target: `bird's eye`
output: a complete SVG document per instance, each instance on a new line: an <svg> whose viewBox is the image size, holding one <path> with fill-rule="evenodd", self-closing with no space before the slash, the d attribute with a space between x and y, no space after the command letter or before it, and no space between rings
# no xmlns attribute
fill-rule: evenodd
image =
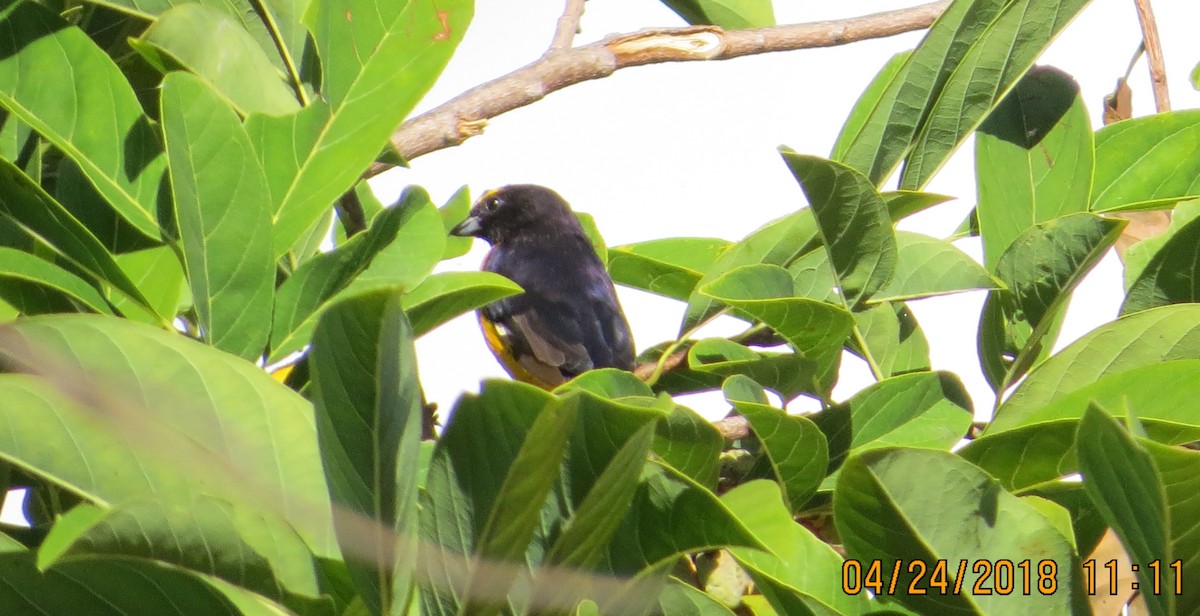
<svg viewBox="0 0 1200 616"><path fill-rule="evenodd" d="M501 203L498 198L493 197L484 201L483 206L484 211L488 213L493 213L500 207Z"/></svg>

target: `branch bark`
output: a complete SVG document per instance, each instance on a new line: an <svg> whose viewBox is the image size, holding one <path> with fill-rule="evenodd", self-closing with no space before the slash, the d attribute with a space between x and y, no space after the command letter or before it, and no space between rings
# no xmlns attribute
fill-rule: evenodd
<svg viewBox="0 0 1200 616"><path fill-rule="evenodd" d="M949 4L949 0L942 0L909 8L840 20L788 25L757 29L728 31L712 26L654 29L614 36L592 44L552 51L525 67L474 88L438 107L404 122L390 139L397 152L407 161L434 151L458 145L481 133L489 119L540 100L550 93L581 82L606 77L623 68L669 62L724 60L756 54L840 45L869 39L882 38L929 27ZM369 178L388 169L391 165L376 163L366 173Z"/></svg>
<svg viewBox="0 0 1200 616"><path fill-rule="evenodd" d="M571 48L574 37L578 31L580 21L584 10L585 0L566 0L566 6L562 15L557 22L556 31L548 53L564 50Z"/></svg>
<svg viewBox="0 0 1200 616"><path fill-rule="evenodd" d="M1171 107L1169 97L1164 59L1156 22L1149 0L1134 0L1143 34L1143 41L1149 65L1152 88L1156 106L1156 111L1160 113L1170 111Z"/></svg>

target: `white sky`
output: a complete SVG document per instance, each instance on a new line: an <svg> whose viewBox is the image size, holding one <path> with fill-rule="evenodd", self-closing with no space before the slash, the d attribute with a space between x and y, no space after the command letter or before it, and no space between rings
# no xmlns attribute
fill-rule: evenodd
<svg viewBox="0 0 1200 616"><path fill-rule="evenodd" d="M738 240L765 222L804 205L800 188L780 160L775 148L783 143L803 153L827 155L850 107L877 70L893 53L916 45L921 32L834 48L777 53L720 62L668 64L625 69L608 78L565 88L534 104L493 119L482 136L412 161L412 169L397 169L381 176L372 185L387 204L408 184L422 184L440 204L464 183L474 194L508 183L539 183L557 190L579 211L592 213L609 246L673 236L704 236ZM523 2L479 2L474 21L453 61L421 107L426 109L538 58L549 44L562 0L527 0ZM1100 103L1126 69L1140 36L1133 0L1094 0L1038 62L1065 69L1079 81L1095 127L1100 126ZM421 373L428 397L446 413L462 390L477 390L480 378L506 376L484 345L473 314L448 323L417 342ZM974 339L983 294L970 293L910 303L930 339L933 367L955 371L966 383L982 419L994 399L979 371ZM1196 27L1200 22L1200 6L1189 0L1155 2L1175 109L1200 107L1200 96L1186 79L1200 56ZM951 233L974 204L973 146L968 142L926 189L959 198L905 222L901 227L939 237ZM647 27L683 25L681 20L657 1L590 0L577 44ZM1062 339L1068 341L1115 317L1120 301L1120 262L1111 254L1077 292ZM639 350L675 336L685 305L620 286L618 290ZM887 0L827 3L775 0L777 22L792 23L841 18L912 6L918 2ZM846 360L835 397L842 399L869 383L869 373L859 360ZM1135 116L1154 112L1144 59L1132 74ZM684 401L710 418L722 417L727 410L718 393ZM477 269L487 248L480 240L467 256L442 264L441 271ZM711 333L728 334L740 329L716 323ZM978 243L967 240L959 246L978 257Z"/></svg>

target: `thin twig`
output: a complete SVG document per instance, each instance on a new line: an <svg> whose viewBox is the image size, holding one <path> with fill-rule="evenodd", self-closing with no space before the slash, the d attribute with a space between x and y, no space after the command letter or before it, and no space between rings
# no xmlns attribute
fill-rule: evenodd
<svg viewBox="0 0 1200 616"><path fill-rule="evenodd" d="M1157 113L1167 112L1171 110L1164 59L1157 26L1149 0L1134 0L1143 34L1143 39L1150 70L1150 75Z"/></svg>
<svg viewBox="0 0 1200 616"><path fill-rule="evenodd" d="M623 68L649 64L692 61L723 60L764 53L834 46L870 39L881 38L926 28L949 6L949 0L942 0L910 8L841 20L789 25L758 29L728 31L712 26L655 29L610 37L602 41L547 54L531 64L492 81L482 84L435 108L402 124L392 136L392 142L400 156L409 161L428 153L461 144L471 137L480 134L488 119L540 100L550 93L581 82L606 77ZM370 177L390 168L389 164L377 163L365 174Z"/></svg>
<svg viewBox="0 0 1200 616"><path fill-rule="evenodd" d="M574 38L578 31L580 22L585 6L585 0L566 0L566 5L563 14L558 20L555 34L548 53L565 50L571 48Z"/></svg>

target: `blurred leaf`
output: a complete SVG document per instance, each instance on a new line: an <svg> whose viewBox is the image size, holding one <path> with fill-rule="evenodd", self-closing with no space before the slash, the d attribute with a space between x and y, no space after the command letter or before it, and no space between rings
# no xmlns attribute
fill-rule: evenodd
<svg viewBox="0 0 1200 616"><path fill-rule="evenodd" d="M771 0L662 0L662 2L690 24L702 25L700 24L714 25L727 29L761 28L775 25L775 19Z"/></svg>
<svg viewBox="0 0 1200 616"><path fill-rule="evenodd" d="M818 301L793 296L791 277L785 269L771 265L750 265L732 271L699 290L704 294L731 307L754 320L762 322L782 336L798 353L816 362L822 383L831 382L843 343L853 327L853 317L843 309Z"/></svg>
<svg viewBox="0 0 1200 616"><path fill-rule="evenodd" d="M851 457L843 467L834 495L834 517L849 558L859 560L864 570L878 560L884 588L924 588L928 593L898 592L891 596L917 613L1004 613L1030 611L1054 614L1087 613L1077 558L1066 538L1030 504L1004 491L994 478L951 453L916 449L887 448L868 451ZM1027 595L1016 581L1017 591L1008 595L975 593L943 594L929 584L936 562L949 562L941 577L955 588L972 589L977 582L990 589L995 580L980 580L983 569L959 572L954 563L971 563L986 559L1031 560L1031 567L1040 567L1043 560L1051 560L1056 568L1057 591L1046 595L1033 588L1039 577L1032 574ZM893 579L894 562L926 562L925 572L911 566L900 568L899 576Z"/></svg>
<svg viewBox="0 0 1200 616"><path fill-rule="evenodd" d="M277 533L290 526L301 535L317 557L333 554L330 513L310 404L251 363L177 334L111 317L86 315L59 315L52 318L28 318L2 327L0 353L9 367L31 361L47 378L12 373L0 375L0 456L104 508L149 494L180 500L202 494L255 508ZM81 398L63 383L87 388L88 396Z"/></svg>
<svg viewBox="0 0 1200 616"><path fill-rule="evenodd" d="M949 242L916 233L897 231L895 235L898 251L895 273L891 281L871 298L877 302L928 297L970 290L1000 288L1000 283L989 275L986 270L968 255Z"/></svg>
<svg viewBox="0 0 1200 616"><path fill-rule="evenodd" d="M68 271L52 263L22 251L0 246L0 296L26 314L36 314L21 306L22 288L26 285L34 285L54 294L61 294L77 302L83 307L99 313L112 314L111 309L97 290L85 281Z"/></svg>
<svg viewBox="0 0 1200 616"><path fill-rule="evenodd" d="M290 353L301 349L307 343L320 312L332 299L345 292L375 260L390 254L393 262L385 273L396 277L378 276L371 284L359 283L356 292L393 286L414 287L424 278L440 256L442 248L434 237L442 237L441 222L424 189L412 188L402 194L398 203L377 216L368 230L357 235L332 251L318 255L304 262L278 289L275 299L275 309L269 363L278 361ZM409 261L404 253L415 248L415 252L406 256L418 258ZM387 253L387 247L399 244L398 248Z"/></svg>
<svg viewBox="0 0 1200 616"><path fill-rule="evenodd" d="M844 592L838 576L827 574L841 569L844 560L828 544L794 521L786 508L778 485L773 482L757 480L736 487L722 496L722 502L771 550L765 551L735 548L732 553L750 574L759 588L780 614L793 614L797 611L788 600L798 601L812 613L864 614L867 607L866 593L851 595Z"/></svg>
<svg viewBox="0 0 1200 616"><path fill-rule="evenodd" d="M450 259L467 254L471 247L473 239L469 237L450 236L449 232L453 227L466 218L472 205L469 188L462 185L439 210L447 236L445 248L442 259Z"/></svg>
<svg viewBox="0 0 1200 616"><path fill-rule="evenodd" d="M229 12L220 8L191 3L181 4L162 13L140 37L131 41L131 46L164 74L180 65L200 78L243 116L253 112L280 115L296 111L300 107L294 93L282 79L265 51ZM165 64L159 59L164 53L170 61Z"/></svg>
<svg viewBox="0 0 1200 616"><path fill-rule="evenodd" d="M630 398L645 398L653 400L656 396L648 385L630 372L613 368L601 368L586 371L560 386L553 391L557 394L563 394L570 391L585 391L593 394L598 397L614 401L621 400L626 401Z"/></svg>
<svg viewBox="0 0 1200 616"><path fill-rule="evenodd" d="M575 214L585 235L598 255L602 263L607 262L607 247L597 225L593 216L587 213L575 212Z"/></svg>
<svg viewBox="0 0 1200 616"><path fill-rule="evenodd" d="M608 268L614 282L678 300L687 301L706 271L724 251L728 250L732 244L724 240L709 238L666 238L634 244L610 248L608 252Z"/></svg>
<svg viewBox="0 0 1200 616"><path fill-rule="evenodd" d="M718 457L726 442L713 425L693 410L675 404L670 413L658 421L652 451L673 468L708 489L715 489L718 477Z"/></svg>
<svg viewBox="0 0 1200 616"><path fill-rule="evenodd" d="M70 26L43 6L33 2L14 2L0 10L0 104L76 162L103 197L133 226L153 240L160 236L157 214L159 193L165 167L163 147L127 81L113 61L79 29ZM57 70L58 78L48 79L45 67L70 66L70 71ZM93 97L88 93L104 93Z"/></svg>
<svg viewBox="0 0 1200 616"><path fill-rule="evenodd" d="M143 306L149 307L149 303L116 263L113 257L87 229L39 186L8 161L0 159L0 216L16 223L22 232L98 281L106 283Z"/></svg>
<svg viewBox="0 0 1200 616"><path fill-rule="evenodd" d="M1075 287L1115 242L1127 222L1086 213L1078 213L1040 223L1022 233L1001 256L996 267L996 274L1008 289L990 292L981 317L979 349L985 375L994 388L1000 391L1017 380L1040 358L1048 356L1053 343L1053 336L1047 335L1061 323L1061 316Z"/></svg>
<svg viewBox="0 0 1200 616"><path fill-rule="evenodd" d="M211 575L278 601L288 602L290 592L303 593L314 600L319 593L311 554L297 534L271 532L278 529L269 523L262 524L263 513L206 496L196 496L179 502L161 498L140 498L124 502L106 512L90 504L79 504L56 522L38 552L38 567L43 570L68 562L101 557L121 557L162 561L186 570Z"/></svg>
<svg viewBox="0 0 1200 616"><path fill-rule="evenodd" d="M415 334L419 337L453 318L472 310L477 309L499 299L520 293L522 289L515 283L500 275L490 272L444 272L432 274L405 295L403 301Z"/></svg>
<svg viewBox="0 0 1200 616"><path fill-rule="evenodd" d="M52 616L74 616L82 614L142 614L161 613L208 614L214 616L242 616L246 613L232 604L222 593L203 581L187 573L143 561L120 559L89 560L67 563L44 572L37 570L33 552L17 553L0 554L0 578L6 581L0 587L0 605L15 614L25 613ZM187 606L185 613L180 611L182 604Z"/></svg>
<svg viewBox="0 0 1200 616"><path fill-rule="evenodd" d="M351 575L365 603L377 613L391 613L393 606L408 605L416 559L418 453L422 427L422 395L418 382L412 330L401 308L397 290L381 290L335 303L323 312L314 332L311 358L312 390L325 474L335 504L375 524L369 527L356 518L336 517L334 527Z"/></svg>
<svg viewBox="0 0 1200 616"><path fill-rule="evenodd" d="M903 60L893 59L862 96L836 145L834 158L866 174L872 183L880 186L903 158L908 157L900 187L907 189L923 186L944 161L1024 72L1054 36L1088 0L1060 0L1048 3L1033 0L954 2L931 27L919 46Z"/></svg>
<svg viewBox="0 0 1200 616"><path fill-rule="evenodd" d="M851 168L833 161L799 154L784 147L781 152L787 165L801 185L813 211L843 297L852 306L871 297L891 280L896 266L897 254L896 243L886 205L867 178Z"/></svg>
<svg viewBox="0 0 1200 616"><path fill-rule="evenodd" d="M810 208L805 208L766 224L720 253L696 285L696 289L688 299L688 306L680 331L681 335L716 315L721 308L700 290L732 270L748 265L761 264L783 265L789 262L818 237L816 221Z"/></svg>
<svg viewBox="0 0 1200 616"><path fill-rule="evenodd" d="M295 173L272 181L272 199L278 204L274 230L276 255L284 254L301 234L327 210L336 198L354 185L361 174L383 148L393 130L408 115L444 68L466 29L473 11L471 0L444 0L439 2L377 3L371 0L313 0L304 17L312 32L323 69L322 95L329 103L329 115L292 145L292 152L298 162ZM290 129L286 116L266 130Z"/></svg>
<svg viewBox="0 0 1200 616"><path fill-rule="evenodd" d="M1102 128L1095 133L1096 164L1091 207L1093 211L1102 212L1145 204L1152 207L1164 207L1173 202L1200 196L1200 163L1192 155L1194 142L1200 138L1200 109L1163 113L1119 122Z"/></svg>
<svg viewBox="0 0 1200 616"><path fill-rule="evenodd" d="M662 613L674 616L734 616L734 612L708 594L688 584L673 578L668 581L658 599L658 606Z"/></svg>
<svg viewBox="0 0 1200 616"><path fill-rule="evenodd" d="M1103 516L1116 532L1133 562L1143 564L1135 571L1151 614L1195 613L1200 603L1191 593L1181 593L1184 578L1194 578L1200 568L1200 561L1196 557L1200 542L1192 522L1200 512L1194 497L1200 480L1195 471L1200 453L1134 438L1104 411L1093 406L1084 415L1078 429L1077 446L1084 488ZM1174 565L1177 558L1183 560L1178 571ZM1157 569L1146 566L1153 561L1158 563Z"/></svg>
<svg viewBox="0 0 1200 616"><path fill-rule="evenodd" d="M262 356L270 333L272 301L275 287L275 261L271 252L271 234L266 181L247 136L234 112L200 79L182 71L168 75L162 83L162 120L170 173L170 179L186 272L199 320L197 324L204 339L218 348L251 360Z"/></svg>
<svg viewBox="0 0 1200 616"><path fill-rule="evenodd" d="M1131 283L1121 309L1121 314L1127 314L1170 304L1196 302L1200 301L1200 292L1195 288L1194 281L1200 278L1200 254L1195 250L1200 241L1200 225L1194 217L1190 222L1174 228L1171 234L1154 254L1141 272Z"/></svg>
<svg viewBox="0 0 1200 616"><path fill-rule="evenodd" d="M825 436L812 421L802 416L789 414L768 404L760 386L745 376L733 376L724 383L723 390L726 398L742 416L746 418L759 440L783 491L791 513L801 511L826 474L829 461L829 450Z"/></svg>
<svg viewBox="0 0 1200 616"><path fill-rule="evenodd" d="M1071 214L1088 211L1093 163L1092 133L1087 113L1074 78L1055 68L1042 66L1033 68L991 113L979 128L975 143L975 164L978 193L977 215L983 240L984 258L989 270L995 271L1002 254L1024 232L1032 226Z"/></svg>
<svg viewBox="0 0 1200 616"><path fill-rule="evenodd" d="M1200 90L1200 62L1193 69L1190 76L1190 80L1192 84L1195 89Z"/></svg>

